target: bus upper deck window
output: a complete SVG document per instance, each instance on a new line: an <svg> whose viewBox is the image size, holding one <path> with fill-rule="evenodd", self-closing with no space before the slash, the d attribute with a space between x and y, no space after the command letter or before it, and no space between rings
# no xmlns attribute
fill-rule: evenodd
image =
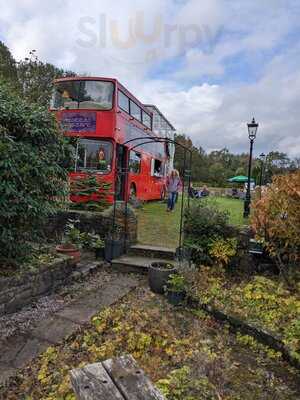
<svg viewBox="0 0 300 400"><path fill-rule="evenodd" d="M112 109L113 103L114 84L108 81L78 80L68 80L56 83L51 103L51 108L63 110L66 109L83 109L104 110L108 110Z"/></svg>

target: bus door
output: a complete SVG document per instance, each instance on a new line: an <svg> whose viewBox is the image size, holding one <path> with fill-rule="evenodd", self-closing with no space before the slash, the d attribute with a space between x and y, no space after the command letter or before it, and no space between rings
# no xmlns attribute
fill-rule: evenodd
<svg viewBox="0 0 300 400"><path fill-rule="evenodd" d="M124 200L125 198L125 189L126 179L125 172L127 165L127 150L126 146L121 145L117 144L116 150L117 162L117 168L116 175L117 173L116 182L116 188L117 200Z"/></svg>

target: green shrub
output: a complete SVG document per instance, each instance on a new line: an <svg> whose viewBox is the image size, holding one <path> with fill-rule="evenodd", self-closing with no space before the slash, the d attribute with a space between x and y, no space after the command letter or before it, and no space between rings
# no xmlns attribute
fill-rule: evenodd
<svg viewBox="0 0 300 400"><path fill-rule="evenodd" d="M37 106L27 104L22 100L12 94L6 86L0 82L0 227L0 259L2 264L10 264L20 260L29 253L31 248L30 243L39 241L41 237L41 230L48 215L54 213L61 204L64 197L67 193L67 172L65 168L69 165L72 155L72 148L58 130L54 117L46 110Z"/></svg>
<svg viewBox="0 0 300 400"><path fill-rule="evenodd" d="M211 252L212 243L218 240L227 239L233 236L234 234L233 228L229 224L229 217L227 212L219 210L215 204L208 204L206 201L202 200L198 202L193 202L185 214L184 234L185 240L185 246L191 249L191 256L193 261L197 264L207 264L209 265L213 263L213 259Z"/></svg>

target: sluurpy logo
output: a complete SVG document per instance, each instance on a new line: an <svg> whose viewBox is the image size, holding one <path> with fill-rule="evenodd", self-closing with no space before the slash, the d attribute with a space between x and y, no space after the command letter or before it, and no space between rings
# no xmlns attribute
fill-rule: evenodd
<svg viewBox="0 0 300 400"><path fill-rule="evenodd" d="M165 23L162 15L158 14L154 16L149 27L149 19L147 20L148 24L146 29L145 15L143 11L138 11L133 15L122 21L110 18L105 14L101 14L97 17L87 16L81 17L78 22L78 36L76 42L77 46L93 50L97 49L108 50L101 53L118 61L129 63L143 63L152 62L166 55L169 53L174 56L182 54L190 47L200 46L208 51L213 40L213 34L209 26L193 24L171 24Z"/></svg>

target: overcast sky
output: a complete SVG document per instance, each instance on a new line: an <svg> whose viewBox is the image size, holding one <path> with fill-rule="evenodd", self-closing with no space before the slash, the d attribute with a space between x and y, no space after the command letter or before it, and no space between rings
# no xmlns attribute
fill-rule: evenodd
<svg viewBox="0 0 300 400"><path fill-rule="evenodd" d="M255 145L255 153L277 150L286 152L293 157L300 156L300 0L126 0L87 0L80 2L65 0L40 1L36 0L0 0L0 39L8 45L16 59L24 58L31 49L35 49L40 59L79 73L117 78L143 102L156 104L180 132L188 134L196 144L210 150L227 147L234 152L248 151L249 146L246 123L254 116L260 124Z"/></svg>

